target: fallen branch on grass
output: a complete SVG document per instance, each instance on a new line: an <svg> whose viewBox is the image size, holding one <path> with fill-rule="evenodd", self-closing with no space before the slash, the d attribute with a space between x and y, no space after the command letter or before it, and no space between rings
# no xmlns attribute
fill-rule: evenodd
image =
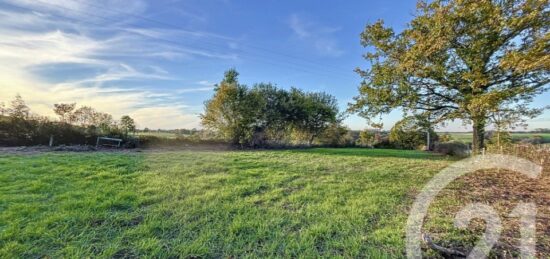
<svg viewBox="0 0 550 259"><path fill-rule="evenodd" d="M462 257L466 257L466 254L460 251L453 249L443 247L434 243L429 235L425 234L422 234L423 241L432 249L444 254L448 256L455 256Z"/></svg>

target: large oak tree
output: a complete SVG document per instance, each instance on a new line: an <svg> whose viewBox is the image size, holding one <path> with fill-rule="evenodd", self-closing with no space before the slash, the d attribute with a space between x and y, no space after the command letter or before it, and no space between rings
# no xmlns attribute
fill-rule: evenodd
<svg viewBox="0 0 550 259"><path fill-rule="evenodd" d="M364 117L371 118L400 108L406 113L429 114L436 124L450 120L461 119L473 125L473 147L476 151L484 146L483 137L489 113L500 105L512 103L522 107L531 102L533 97L548 89L550 64L550 27L549 0L437 0L428 2L420 1L417 6L417 14L404 30L398 33L384 25L383 20L367 25L361 36L361 43L371 51L364 55L371 65L367 70L356 69L364 79L359 89L360 93L350 105L350 110L357 112Z"/></svg>

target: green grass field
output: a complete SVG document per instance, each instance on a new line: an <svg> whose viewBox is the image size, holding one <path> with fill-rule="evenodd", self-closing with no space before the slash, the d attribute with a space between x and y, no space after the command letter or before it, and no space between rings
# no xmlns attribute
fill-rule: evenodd
<svg viewBox="0 0 550 259"><path fill-rule="evenodd" d="M47 153L35 155L0 155L0 258L117 257L297 257L366 256L391 258L404 256L404 229L408 207L412 202L411 194L420 188L433 175L451 162L447 158L414 151L354 149L313 149L309 150L274 151L194 152L187 151L146 153Z"/></svg>
<svg viewBox="0 0 550 259"><path fill-rule="evenodd" d="M0 258L109 258L284 257L341 257L404 258L405 223L414 198L432 176L456 160L452 158L416 151L345 148L340 149L319 148L275 151L174 151L6 154L0 156ZM547 192L550 185L549 176L532 181L494 173L486 177L481 174L455 182L442 192L430 208L430 212L423 229L433 235L438 243L468 252L485 229L479 225L472 230L460 230L453 227L453 218L462 206L482 199L495 206L502 215L507 215L517 202L517 197L531 197L540 206L539 251L543 258L550 256L550 240L545 234L550 225ZM517 254L517 250L506 248L515 246L513 230L505 230L506 250L495 251L491 258ZM436 252L427 250L427 256L434 257Z"/></svg>

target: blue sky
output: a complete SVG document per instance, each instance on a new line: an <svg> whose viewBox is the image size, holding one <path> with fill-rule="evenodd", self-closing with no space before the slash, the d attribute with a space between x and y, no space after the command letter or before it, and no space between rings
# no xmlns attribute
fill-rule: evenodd
<svg viewBox="0 0 550 259"><path fill-rule="evenodd" d="M362 57L364 50L359 43L359 35L366 23L381 19L398 30L403 28L414 13L415 1L392 0L380 1L243 1L227 0L195 1L183 0L135 1L39 0L1 0L0 5L0 36L0 101L8 102L16 93L20 93L34 112L52 116L51 107L58 102L77 102L117 116L128 114L136 119L140 127L159 128L191 128L200 126L198 115L202 112L203 102L211 96L213 84L220 81L226 69L233 67L239 71L241 83L251 85L258 82L271 82L283 88L296 87L311 91L325 91L336 96L343 110L356 93L360 79L353 68L368 66ZM550 116L548 113L530 122L531 128L550 127ZM352 115L344 122L353 129L366 128L365 120ZM387 129L402 116L398 111L382 118ZM459 123L451 123L442 130L468 130ZM541 106L547 104L550 93L536 99L535 105Z"/></svg>

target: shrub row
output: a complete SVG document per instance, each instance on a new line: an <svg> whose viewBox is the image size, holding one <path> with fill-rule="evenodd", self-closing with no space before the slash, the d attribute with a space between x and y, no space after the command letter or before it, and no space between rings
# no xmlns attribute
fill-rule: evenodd
<svg viewBox="0 0 550 259"><path fill-rule="evenodd" d="M0 120L0 146L18 146L41 145L48 145L52 136L55 145L65 144L66 145L79 145L94 144L97 136L88 130L66 124L41 120L22 120L7 118L5 117Z"/></svg>

